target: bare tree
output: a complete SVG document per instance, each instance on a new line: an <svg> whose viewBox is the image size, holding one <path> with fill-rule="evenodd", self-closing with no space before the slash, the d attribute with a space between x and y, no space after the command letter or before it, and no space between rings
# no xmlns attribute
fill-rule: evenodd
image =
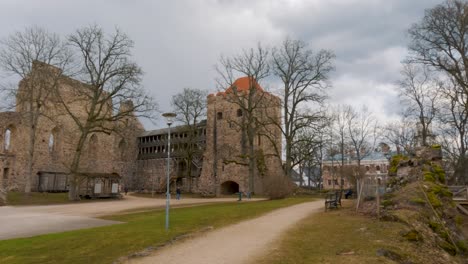
<svg viewBox="0 0 468 264"><path fill-rule="evenodd" d="M23 117L29 130L28 132L29 138L27 142L27 161L24 192L28 195L31 190L32 174L32 170L35 160L35 151L37 132L39 119L48 117L47 114L49 105L47 101L54 89L53 88L57 83L61 75L61 71L50 71L47 65L52 65L65 70L70 63L70 56L64 44L58 35L50 33L43 29L38 27L31 27L14 33L0 41L0 66L3 71L9 75L18 77L22 79L19 89L14 85L3 83L1 87L3 92L10 100L10 105L5 106L8 108L17 108Z"/></svg>
<svg viewBox="0 0 468 264"><path fill-rule="evenodd" d="M280 78L284 86L281 92L283 113L283 123L276 125L281 129L285 143L285 157L284 170L286 175L290 176L293 165L292 156L292 150L295 144L294 140L301 129L309 126L313 123L319 121L322 115L309 110L304 110L307 104L309 106L315 103L315 109L321 106L326 97L326 90L329 86L329 74L334 70L333 63L334 55L331 51L325 50L314 52L303 42L299 40L286 39L279 48L272 49L272 67L274 75Z"/></svg>
<svg viewBox="0 0 468 264"><path fill-rule="evenodd" d="M348 132L349 120L353 114L353 110L351 106L345 105L340 105L332 109L331 115L332 121L332 132L331 130L332 144L338 147L339 152L340 156L340 160L341 164L339 172L340 180L340 188L342 191L345 175L345 163L346 151L349 146L349 134Z"/></svg>
<svg viewBox="0 0 468 264"><path fill-rule="evenodd" d="M458 184L462 184L468 182L468 178L466 176L466 156L468 149L468 96L456 82L452 80L449 80L444 83L443 96L443 106L441 109L440 117L441 135L440 139L446 155L446 158L451 162L449 163L454 169L453 179L449 179Z"/></svg>
<svg viewBox="0 0 468 264"><path fill-rule="evenodd" d="M463 108L467 106L463 102L468 94L468 54L467 50L468 44L468 5L467 1L457 0L448 0L430 9L426 10L425 15L421 21L413 25L409 30L409 34L411 41L409 46L410 52L409 61L429 66L441 73L446 75L455 85L456 90L447 89L443 91L447 98L451 98L455 100L447 105L455 111L455 115L450 115L444 114L444 118L452 116L452 123L458 123L457 140L451 142L460 145L452 149L458 149L460 154L455 173L467 181L468 176L465 172L464 142L466 141L463 121L465 118ZM456 93L447 96L451 91Z"/></svg>
<svg viewBox="0 0 468 264"><path fill-rule="evenodd" d="M331 125L331 120L328 116L324 116L322 120L315 127L303 128L300 132L299 130L298 138L294 140L295 144L292 153L293 167L299 166L299 173L301 177L301 184L305 172L307 175L309 187L312 180L316 187L320 188L322 180L322 165L325 154L326 146L330 143Z"/></svg>
<svg viewBox="0 0 468 264"><path fill-rule="evenodd" d="M73 95L72 99L61 89L56 89L56 95L61 106L73 121L77 128L78 139L75 145L75 149L70 168L70 185L69 198L75 200L79 199L79 186L84 178L79 176L81 171L80 162L85 144L90 135L97 133L111 134L117 132L121 124L126 118L138 115L151 113L155 106L140 85L142 72L139 66L131 60L131 50L134 42L125 34L117 29L111 35L105 35L101 28L95 25L79 29L68 38L68 43L75 56L76 63L79 70L77 75L81 83L73 82L71 86ZM85 105L85 111L77 111L72 107L77 101Z"/></svg>
<svg viewBox="0 0 468 264"><path fill-rule="evenodd" d="M382 136L390 143L395 146L395 151L396 149L397 154L410 154L414 153L415 139L415 135L414 124L404 117L399 121L388 123L382 130Z"/></svg>
<svg viewBox="0 0 468 264"><path fill-rule="evenodd" d="M197 156L201 158L202 154L197 139L201 135L198 135L198 126L199 122L206 118L206 100L208 93L207 91L198 89L185 88L182 92L177 94L172 97L172 105L177 115L177 119L185 125L187 129L187 133L186 146L183 150L183 156L185 160L187 168L187 174L186 176L189 182L189 191L191 191L192 175L192 164Z"/></svg>
<svg viewBox="0 0 468 264"><path fill-rule="evenodd" d="M216 69L219 75L218 84L221 87L231 87L231 93L226 99L238 106L242 114L240 121L230 121L232 124L240 129L242 134L242 155L248 159L248 192L254 192L254 182L256 162L256 157L254 141L257 136L265 126L264 119L260 117L266 111L269 104L267 94L259 89L261 83L270 73L270 68L268 62L268 57L269 51L259 44L257 48L245 50L239 55L231 57L221 57L219 64ZM247 76L249 84L247 90L238 89L234 82L238 75Z"/></svg>
<svg viewBox="0 0 468 264"><path fill-rule="evenodd" d="M431 126L437 114L440 107L440 98L441 96L439 83L432 77L427 67L421 67L416 64L404 63L402 73L402 78L399 83L399 89L401 101L406 107L407 114L413 117L417 120L418 128L418 136L421 142L417 142L424 146L429 146L429 137L432 135Z"/></svg>
<svg viewBox="0 0 468 264"><path fill-rule="evenodd" d="M297 166L299 170L300 182L300 186L304 185L303 184L303 180L304 172L308 169L308 165L312 165L312 161L315 161L315 156L317 152L317 149L320 144L319 140L319 136L314 129L308 129L304 128L296 134L295 143L291 153L292 166L293 168Z"/></svg>
<svg viewBox="0 0 468 264"><path fill-rule="evenodd" d="M362 181L364 176L363 171L365 171L361 169L361 161L373 152L378 138L377 131L377 122L370 111L364 105L358 112L351 107L350 110L347 122L348 124L348 130L350 141L356 155L357 167L356 173L355 173L358 198L357 208L359 207L359 203L361 199Z"/></svg>

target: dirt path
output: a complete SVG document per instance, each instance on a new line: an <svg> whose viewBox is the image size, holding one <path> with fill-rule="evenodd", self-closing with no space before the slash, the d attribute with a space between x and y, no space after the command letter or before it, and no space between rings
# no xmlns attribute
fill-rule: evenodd
<svg viewBox="0 0 468 264"><path fill-rule="evenodd" d="M194 264L236 264L247 263L256 257L266 253L274 246L274 242L288 229L292 227L299 221L312 213L316 212L323 209L323 201L316 201L301 204L277 210L263 216L213 231L196 238L184 241L162 249L147 257L134 259L127 262L133 264L147 264L158 263L185 264L189 263Z"/></svg>
<svg viewBox="0 0 468 264"><path fill-rule="evenodd" d="M93 217L118 213L124 211L164 207L166 200L163 198L159 199L145 198L130 196L126 196L121 200L100 201L87 203L55 205L33 206L4 206L0 207L0 240L15 238L35 236L36 235L101 226L105 225L118 224L119 222L97 219ZM195 205L200 204L223 202L236 202L235 198L211 198L207 199L199 198L185 198L180 200L171 199L171 207ZM256 201L262 199L252 199L244 201Z"/></svg>

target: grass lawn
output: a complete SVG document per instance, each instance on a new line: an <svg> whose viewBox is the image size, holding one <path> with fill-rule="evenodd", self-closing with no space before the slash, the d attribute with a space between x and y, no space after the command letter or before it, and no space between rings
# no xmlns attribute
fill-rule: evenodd
<svg viewBox="0 0 468 264"><path fill-rule="evenodd" d="M117 225L59 233L33 237L0 241L0 263L19 263L23 264L32 263L111 263L118 258L142 250L147 247L160 245L174 237L199 230L209 226L218 227L261 215L275 209L311 200L310 198L289 198L291 199L242 203L227 203L185 208L176 208L171 210L170 221L170 232L164 231L165 215L164 210L159 210L141 213L105 217L107 219L125 222Z"/></svg>
<svg viewBox="0 0 468 264"><path fill-rule="evenodd" d="M12 206L21 205L40 205L55 204L59 204L72 203L68 199L68 193L48 193L30 192L29 196L25 196L25 194L21 192L8 192L7 197L8 205L14 205ZM77 202L72 202L75 203Z"/></svg>
<svg viewBox="0 0 468 264"><path fill-rule="evenodd" d="M355 214L349 207L339 210L319 213L311 216L304 220L280 240L272 252L252 263L271 264L331 263L335 264L382 263L396 263L384 257L376 255L376 251L381 248L393 251L399 254L404 258L408 258L415 263L434 263L418 255L418 245L402 239L399 232L405 228L403 224L394 222L382 222Z"/></svg>

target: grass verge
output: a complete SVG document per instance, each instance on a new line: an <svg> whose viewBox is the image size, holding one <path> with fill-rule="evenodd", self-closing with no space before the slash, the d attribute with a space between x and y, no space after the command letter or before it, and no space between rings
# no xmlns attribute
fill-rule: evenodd
<svg viewBox="0 0 468 264"><path fill-rule="evenodd" d="M270 253L252 262L260 264L279 264L324 263L344 264L377 263L396 263L387 257L377 255L377 250L384 249L391 252L384 255L397 258L400 262L408 260L412 263L433 263L430 257L418 254L418 244L402 239L401 232L405 229L405 225L395 222L385 222L358 215L351 210L346 208L340 210L315 214L305 219L292 230L286 234Z"/></svg>
<svg viewBox="0 0 468 264"><path fill-rule="evenodd" d="M76 203L69 200L68 197L68 193L46 193L32 192L28 194L30 195L26 195L22 192L8 192L7 197L7 204L12 206L23 205L40 205L57 204Z"/></svg>
<svg viewBox="0 0 468 264"><path fill-rule="evenodd" d="M150 246L157 246L177 236L199 230L209 226L220 227L250 218L256 217L275 209L311 200L310 198L296 198L290 199L244 203L229 203L208 205L204 206L172 209L170 217L170 232L164 231L165 215L164 210L159 210L141 213L105 217L105 219L121 221L126 223L110 226L51 234L33 237L0 241L0 263L94 263L111 263L118 258L144 249Z"/></svg>

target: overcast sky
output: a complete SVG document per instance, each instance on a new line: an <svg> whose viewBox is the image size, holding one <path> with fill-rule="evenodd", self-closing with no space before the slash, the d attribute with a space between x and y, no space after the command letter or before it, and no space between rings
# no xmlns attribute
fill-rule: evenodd
<svg viewBox="0 0 468 264"><path fill-rule="evenodd" d="M224 0L126 0L28 0L0 0L0 39L27 26L36 25L65 36L80 27L95 23L110 32L117 26L129 35L135 42L134 57L145 73L143 84L157 100L162 111L170 111L170 97L186 87L198 88L216 92L216 75L214 68L220 56L237 54L244 48L254 47L259 42L267 46L275 46L288 37L305 41L314 49L330 49L336 53L336 69L331 78L333 87L329 92L331 103L356 105L365 104L380 118L394 118L399 109L394 83L398 80L401 60L406 56L407 37L406 32L409 26L422 18L425 9L433 7L443 0L240 0L236 1ZM147 129L156 128L148 122L144 122Z"/></svg>

